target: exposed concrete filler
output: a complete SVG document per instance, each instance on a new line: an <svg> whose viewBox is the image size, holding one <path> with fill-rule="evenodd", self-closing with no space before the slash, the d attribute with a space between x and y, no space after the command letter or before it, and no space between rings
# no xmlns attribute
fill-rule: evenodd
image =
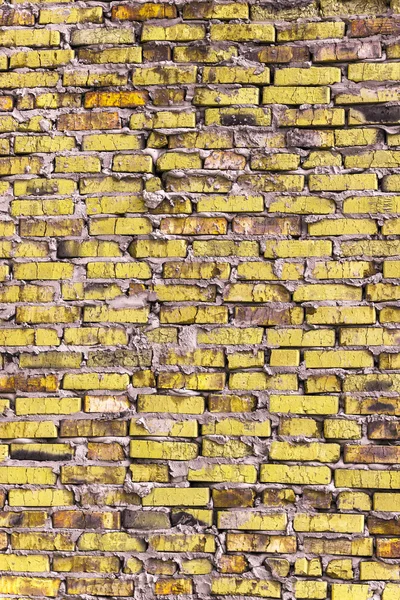
<svg viewBox="0 0 400 600"><path fill-rule="evenodd" d="M400 0L288 0L237 2L31 1L0 5L0 415L0 598L16 600L128 598L150 600L161 597L308 600L400 600Z"/></svg>

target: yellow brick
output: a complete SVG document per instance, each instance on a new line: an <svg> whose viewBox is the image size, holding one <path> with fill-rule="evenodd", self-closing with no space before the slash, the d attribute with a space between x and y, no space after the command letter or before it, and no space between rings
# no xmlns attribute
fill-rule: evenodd
<svg viewBox="0 0 400 600"><path fill-rule="evenodd" d="M271 124L271 114L270 109L258 108L219 108L205 109L205 124L208 125L246 125L244 124L263 126L267 126Z"/></svg>
<svg viewBox="0 0 400 600"><path fill-rule="evenodd" d="M262 464L260 467L260 481L266 483L298 484L301 485L326 485L330 483L331 479L331 470L327 467L294 466L282 465L270 465Z"/></svg>
<svg viewBox="0 0 400 600"><path fill-rule="evenodd" d="M96 262L92 262L87 265L87 278L97 278L101 279L106 278L117 278L126 279L128 278L147 279L151 277L151 271L149 266L145 263L138 262L132 263L118 263Z"/></svg>
<svg viewBox="0 0 400 600"><path fill-rule="evenodd" d="M270 366L275 367L298 366L300 363L300 352L297 350L284 350L272 349L270 357Z"/></svg>
<svg viewBox="0 0 400 600"><path fill-rule="evenodd" d="M318 577L322 576L322 571L321 564L319 559L313 559L309 560L305 559L297 559L295 563L295 574L297 575Z"/></svg>
<svg viewBox="0 0 400 600"><path fill-rule="evenodd" d="M37 73L33 72L21 73L15 73L0 74L0 86L5 89L29 88L44 87L55 87L59 79L58 73L46 72L41 72L39 79ZM57 32L48 32L52 34ZM1 34L0 36L0 44L1 42ZM39 34L39 31L34 32Z"/></svg>
<svg viewBox="0 0 400 600"><path fill-rule="evenodd" d="M212 572L212 566L211 562L207 559L197 558L199 559L191 559L182 561L181 565L182 573L190 575L206 575Z"/></svg>
<svg viewBox="0 0 400 600"><path fill-rule="evenodd" d="M335 485L338 487L365 488L390 489L400 489L400 479L397 471L390 470L380 471L369 471L353 469L338 469L335 473Z"/></svg>
<svg viewBox="0 0 400 600"><path fill-rule="evenodd" d="M259 42L273 42L275 39L275 31L273 26L269 24L211 24L211 40L216 41L231 41L244 42L257 40Z"/></svg>
<svg viewBox="0 0 400 600"><path fill-rule="evenodd" d="M31 179L27 180L14 181L14 192L15 196L36 195L40 193L41 195L46 194L53 194L65 195L73 193L76 189L76 184L74 181L66 179Z"/></svg>
<svg viewBox="0 0 400 600"><path fill-rule="evenodd" d="M333 439L361 439L361 426L355 421L347 419L348 420L340 419L326 419L324 422L324 434L326 438Z"/></svg>
<svg viewBox="0 0 400 600"><path fill-rule="evenodd" d="M74 210L74 204L72 199L66 199L62 200L16 200L11 203L11 214L14 216L53 216L73 214ZM31 246L32 250L37 252L41 247L34 243ZM22 251L23 247L18 253L23 257ZM42 254L47 257L47 252ZM35 254L31 254L30 256L35 256ZM38 256L42 256L41 252Z"/></svg>
<svg viewBox="0 0 400 600"><path fill-rule="evenodd" d="M362 290L358 287L354 287L343 284L328 284L310 284L300 285L293 294L293 300L296 302L306 302L312 300L321 301L352 300L361 301L362 297Z"/></svg>
<svg viewBox="0 0 400 600"><path fill-rule="evenodd" d="M375 150L374 152L370 152L363 154L357 153L357 155L345 156L345 168L378 168L382 167L393 168L398 168L400 165L400 151L390 150Z"/></svg>
<svg viewBox="0 0 400 600"><path fill-rule="evenodd" d="M0 427L1 437L6 439L15 438L52 438L57 437L57 429L52 421L41 421L37 422L33 421L17 421L13 422L9 421L0 423Z"/></svg>
<svg viewBox="0 0 400 600"><path fill-rule="evenodd" d="M215 595L240 596L254 596L264 598L281 598L281 587L280 583L270 580L250 579L226 577L213 578L211 582L211 594Z"/></svg>
<svg viewBox="0 0 400 600"><path fill-rule="evenodd" d="M190 396L186 397L182 396L162 395L153 394L151 395L139 395L138 400L138 412L162 412L171 413L194 414L202 414L204 411L204 399L200 396Z"/></svg>
<svg viewBox="0 0 400 600"><path fill-rule="evenodd" d="M120 564L117 557L80 556L70 556L66 557L60 556L55 556L53 560L53 570L57 572L83 572L106 573L118 573Z"/></svg>
<svg viewBox="0 0 400 600"><path fill-rule="evenodd" d="M111 177L106 177L102 178L80 179L80 192L84 194L98 194L119 192L130 193L140 192L142 189L142 185L140 179L132 179L128 178L118 179Z"/></svg>
<svg viewBox="0 0 400 600"><path fill-rule="evenodd" d="M60 45L60 32L48 29L38 29L34 30L20 29L8 29L2 31L0 34L0 45L8 47L17 46L29 46L33 47L56 46Z"/></svg>
<svg viewBox="0 0 400 600"><path fill-rule="evenodd" d="M379 135L379 131L376 129L370 129L364 128L362 129L351 129L335 130L335 145L340 147L347 146L366 146L378 143L380 140Z"/></svg>
<svg viewBox="0 0 400 600"><path fill-rule="evenodd" d="M266 249L264 255L267 258L287 258L310 257L330 256L332 252L332 242L324 240L285 240L277 241L273 240L266 245Z"/></svg>
<svg viewBox="0 0 400 600"><path fill-rule="evenodd" d="M258 105L259 89L242 87L244 88L233 89L222 92L223 91L216 91L206 88L196 88L194 95L193 102L194 105L219 106L226 106L238 104L243 105L253 104Z"/></svg>
<svg viewBox="0 0 400 600"><path fill-rule="evenodd" d="M296 514L294 518L294 531L304 532L355 533L364 533L364 515L342 514L320 514L316 515L300 514Z"/></svg>
<svg viewBox="0 0 400 600"><path fill-rule="evenodd" d="M47 597L56 597L61 583L61 579L52 578L36 577L2 576L0 584L0 593L7 594L16 594L21 598L24 594L33 597L43 594Z"/></svg>
<svg viewBox="0 0 400 600"><path fill-rule="evenodd" d="M252 453L251 447L247 444L237 439L231 439L222 444L215 440L209 439L203 439L202 446L202 450L201 454L205 457L235 459L250 456Z"/></svg>
<svg viewBox="0 0 400 600"><path fill-rule="evenodd" d="M215 545L214 536L210 534L178 534L158 535L151 535L149 538L149 542L152 549L158 552L215 552Z"/></svg>
<svg viewBox="0 0 400 600"><path fill-rule="evenodd" d="M39 489L26 490L22 489L11 489L9 492L9 502L10 506L45 507L56 506L72 506L74 503L74 497L71 491L48 488L43 488Z"/></svg>
<svg viewBox="0 0 400 600"><path fill-rule="evenodd" d="M74 46L90 45L109 44L131 44L135 42L133 29L125 27L121 28L113 27L115 28L102 29L96 28L76 29L71 32L71 45Z"/></svg>
<svg viewBox="0 0 400 600"><path fill-rule="evenodd" d="M39 19L40 24L64 24L84 23L88 22L93 23L102 23L103 12L101 7L79 8L71 7L73 8L65 7L67 8L45 9L40 10Z"/></svg>
<svg viewBox="0 0 400 600"><path fill-rule="evenodd" d="M142 48L138 46L130 46L132 47L111 48L107 48L103 50L82 48L78 52L79 60L84 63L104 64L111 63L115 64L126 63L142 63Z"/></svg>
<svg viewBox="0 0 400 600"><path fill-rule="evenodd" d="M357 15L360 8L358 0L321 0L321 9L323 17L330 16L346 16L350 15L353 16ZM386 4L385 0L364 0L362 10L364 14L373 16L385 13L386 11Z"/></svg>
<svg viewBox="0 0 400 600"><path fill-rule="evenodd" d="M172 152L165 152L162 156L158 158L156 163L157 169L163 171L175 169L182 169L186 170L191 169L201 169L202 165L202 161L198 153L194 153Z"/></svg>
<svg viewBox="0 0 400 600"><path fill-rule="evenodd" d="M295 154L284 153L286 154L270 154L266 156L255 156L251 158L251 168L255 170L294 170L298 168L300 161L300 155Z"/></svg>
<svg viewBox="0 0 400 600"><path fill-rule="evenodd" d="M313 324L371 324L375 323L375 308L367 306L347 307L346 306L336 307L321 306L319 307L310 309L309 312L306 308L306 322Z"/></svg>
<svg viewBox="0 0 400 600"><path fill-rule="evenodd" d="M342 368L346 369L372 367L374 366L374 362L372 354L366 350L328 350L326 351L305 351L304 357L306 368Z"/></svg>
<svg viewBox="0 0 400 600"><path fill-rule="evenodd" d="M362 261L347 261L343 262L335 261L323 261L319 262L316 262L311 275L316 279L351 279L368 277L375 274L375 268L372 262Z"/></svg>
<svg viewBox="0 0 400 600"><path fill-rule="evenodd" d="M141 149L141 140L139 136L125 134L111 133L109 134L101 134L84 136L82 142L82 149L85 151L100 151L131 150Z"/></svg>
<svg viewBox="0 0 400 600"><path fill-rule="evenodd" d="M306 461L327 462L337 462L340 457L340 446L337 444L322 444L315 442L304 444L292 444L288 442L279 442L273 441L271 445L269 457L273 460L278 460L302 462Z"/></svg>
<svg viewBox="0 0 400 600"><path fill-rule="evenodd" d="M400 232L400 219L391 219L393 220L386 221L383 225L381 231L383 235L398 235Z"/></svg>
<svg viewBox="0 0 400 600"><path fill-rule="evenodd" d="M305 538L305 542L304 544L306 551L321 555L326 553L329 554L341 555L364 556L372 556L373 552L373 539L366 537L357 537L353 536L353 541L345 538L331 539L328 540L326 537L314 538Z"/></svg>
<svg viewBox="0 0 400 600"><path fill-rule="evenodd" d="M343 22L330 22L311 23L299 24L295 24L277 32L277 42L289 41L308 40L334 38L340 38L344 37L345 27Z"/></svg>
<svg viewBox="0 0 400 600"><path fill-rule="evenodd" d="M188 481L207 482L225 482L250 483L255 483L257 479L257 469L252 465L240 465L218 464L216 465L209 465L199 469L189 468Z"/></svg>
<svg viewBox="0 0 400 600"><path fill-rule="evenodd" d="M388 175L384 177L383 181L382 190L388 192L395 191L399 191L400 189L400 181L398 175Z"/></svg>
<svg viewBox="0 0 400 600"><path fill-rule="evenodd" d="M123 484L125 479L126 471L126 467L79 466L75 466L74 465L61 467L61 482L64 484L89 484L93 483L106 484Z"/></svg>
<svg viewBox="0 0 400 600"><path fill-rule="evenodd" d="M227 20L236 19L247 19L249 15L248 5L243 3L236 3L218 4L212 5L200 3L190 4L190 3L183 6L183 19L196 19L200 18L209 19Z"/></svg>
<svg viewBox="0 0 400 600"><path fill-rule="evenodd" d="M141 458L179 460L190 460L196 458L198 453L198 449L197 444L181 442L161 442L136 440L131 442L130 449L130 457Z"/></svg>
<svg viewBox="0 0 400 600"><path fill-rule="evenodd" d="M73 276L74 268L73 264L58 262L49 263L43 262L39 262L37 263L19 263L14 265L14 275L16 279L31 280L42 279L52 280L69 279Z"/></svg>
<svg viewBox="0 0 400 600"><path fill-rule="evenodd" d="M92 235L139 235L149 233L153 230L150 221L144 217L137 217L135 218L100 218L91 220L89 227L89 233Z"/></svg>
<svg viewBox="0 0 400 600"><path fill-rule="evenodd" d="M371 219L325 219L323 220L309 224L308 227L309 234L313 236L342 235L362 235L377 234L377 223Z"/></svg>
<svg viewBox="0 0 400 600"><path fill-rule="evenodd" d="M50 572L49 558L42 555L36 555L22 556L14 554L2 554L0 558L1 571L14 571L39 572Z"/></svg>
<svg viewBox="0 0 400 600"><path fill-rule="evenodd" d="M67 156L56 156L54 172L59 173L95 173L101 171L101 162L99 158L90 155L84 156L77 156L69 155Z"/></svg>
<svg viewBox="0 0 400 600"><path fill-rule="evenodd" d="M330 85L341 81L341 70L336 67L320 67L298 68L290 68L278 69L275 74L275 84L278 86L314 85Z"/></svg>
<svg viewBox="0 0 400 600"><path fill-rule="evenodd" d="M298 385L297 376L294 374L278 374L269 376L264 373L256 372L236 372L238 373L231 374L229 380L229 389L234 390L272 390L293 391L298 389Z"/></svg>
<svg viewBox="0 0 400 600"><path fill-rule="evenodd" d="M396 81L400 79L400 67L399 63L394 63L386 62L384 63L368 63L350 64L348 68L348 79L356 82L372 80L373 81Z"/></svg>
<svg viewBox="0 0 400 600"><path fill-rule="evenodd" d="M313 108L309 109L287 109L282 112L279 117L279 125L288 127L295 126L299 127L340 126L344 126L345 122L345 111L342 109L318 108Z"/></svg>
<svg viewBox="0 0 400 600"><path fill-rule="evenodd" d="M332 584L332 600L367 600L371 597L369 585L347 584ZM390 600L390 598L385 598L385 591L383 595L383 600Z"/></svg>
<svg viewBox="0 0 400 600"><path fill-rule="evenodd" d="M31 306L25 306L21 307L17 307L16 314L16 323L69 323L79 321L80 311L79 307L73 307L55 306L51 307Z"/></svg>
<svg viewBox="0 0 400 600"><path fill-rule="evenodd" d="M296 346L312 347L319 346L333 346L335 337L333 330L325 329L305 331L300 329L271 329L267 330L267 338L268 344L287 347Z"/></svg>
<svg viewBox="0 0 400 600"><path fill-rule="evenodd" d="M339 407L339 401L337 396L319 396L277 395L270 395L270 412L274 413L315 414L337 414Z"/></svg>
<svg viewBox="0 0 400 600"><path fill-rule="evenodd" d="M64 65L69 63L74 57L74 52L70 50L40 50L42 51L19 52L11 55L10 60L10 68L19 68L23 67L34 68L50 68Z"/></svg>
<svg viewBox="0 0 400 600"><path fill-rule="evenodd" d="M147 436L145 437L156 435L156 436L173 437L197 437L198 430L197 421L181 421L177 422L170 419L164 419L164 420L148 418L135 419L131 420L129 434L134 437Z"/></svg>
<svg viewBox="0 0 400 600"><path fill-rule="evenodd" d="M391 512L398 512L400 501L400 494L396 494L386 493L375 493L373 499L374 497L374 511Z"/></svg>
<svg viewBox="0 0 400 600"><path fill-rule="evenodd" d="M209 501L210 492L208 488L168 487L160 487L158 488L153 488L148 494L143 497L142 502L143 506L206 506Z"/></svg>
<svg viewBox="0 0 400 600"><path fill-rule="evenodd" d="M226 240L213 240L209 241L194 241L193 246L194 256L214 256L225 257L229 256L248 257L259 257L259 252L258 243L249 241L237 242Z"/></svg>
<svg viewBox="0 0 400 600"><path fill-rule="evenodd" d="M298 18L306 18L318 16L318 8L316 2L312 1L306 5L275 5L271 4L260 5L256 4L251 6L251 18L254 20L258 20L262 21L267 20L277 21L288 20L294 20Z"/></svg>
<svg viewBox="0 0 400 600"><path fill-rule="evenodd" d="M81 411L81 399L72 397L64 398L38 398L18 397L15 402L15 411L17 415L44 414L72 414ZM23 366L20 361L20 366Z"/></svg>
<svg viewBox="0 0 400 600"><path fill-rule="evenodd" d="M327 104L330 100L330 91L329 87L296 87L296 85L289 85L284 87L272 86L263 88L262 101L263 104L281 104L290 105L313 104Z"/></svg>
<svg viewBox="0 0 400 600"><path fill-rule="evenodd" d="M142 31L141 42L155 41L191 41L200 40L205 38L205 29L203 25L191 25L184 23L180 24L164 26L144 24Z"/></svg>
<svg viewBox="0 0 400 600"><path fill-rule="evenodd" d="M102 198L94 197L86 198L85 202L86 204L87 214L91 215L112 213L114 214L135 213L145 211L145 206L143 200L138 196L131 195L133 196L103 196ZM85 243L89 245L89 241ZM120 255L120 253L115 255Z"/></svg>
<svg viewBox="0 0 400 600"><path fill-rule="evenodd" d="M83 533L80 537L77 544L78 549L84 551L93 551L91 550L106 552L141 552L145 551L146 547L145 543L139 538L124 532L111 532L109 533Z"/></svg>
<svg viewBox="0 0 400 600"><path fill-rule="evenodd" d="M397 596L400 590L399 589L400 586L393 584L386 584L385 587L384 592L383 590L382 600L396 600L396 596ZM362 586L366 588L366 593L370 594L369 593L368 588L369 590L369 586ZM368 596L366 594L365 596L365 600L368 600ZM364 600L364 598L361 599Z"/></svg>
<svg viewBox="0 0 400 600"><path fill-rule="evenodd" d="M341 155L335 153L330 151L313 151L308 155L307 159L303 160L303 168L307 169L330 166L335 167L342 167L342 159Z"/></svg>
<svg viewBox="0 0 400 600"><path fill-rule="evenodd" d="M116 390L125 390L129 383L129 376L124 374L110 373L105 374L91 373L87 373L85 374L65 374L63 380L63 388L66 389L89 390L93 389Z"/></svg>
<svg viewBox="0 0 400 600"><path fill-rule="evenodd" d="M164 278L181 279L207 279L207 280L215 278L222 279L229 279L230 271L230 265L226 263L206 262L197 262L187 263L170 261L163 265L163 274Z"/></svg>
<svg viewBox="0 0 400 600"><path fill-rule="evenodd" d="M132 481L137 482L145 482L149 481L153 482L168 483L169 481L169 473L167 465L150 464L144 465L140 464L130 465L131 475Z"/></svg>
<svg viewBox="0 0 400 600"><path fill-rule="evenodd" d="M397 564L393 564L374 562L368 562L364 561L360 563L360 580L364 580L368 581L373 580L379 580L383 581L390 580L400 580L400 568Z"/></svg>
<svg viewBox="0 0 400 600"><path fill-rule="evenodd" d="M270 423L269 420L259 422L257 421L242 421L232 418L228 418L220 421L202 425L202 435L215 435L244 436L248 436L269 437L271 433Z"/></svg>
<svg viewBox="0 0 400 600"><path fill-rule="evenodd" d="M152 85L171 85L196 83L197 73L197 67L193 66L183 66L179 67L173 66L164 66L162 67L136 67L133 72L132 81L133 85L145 86Z"/></svg>
<svg viewBox="0 0 400 600"><path fill-rule="evenodd" d="M303 265L294 263L286 262L282 264L282 270L279 275L274 272L274 262L255 262L240 263L237 268L237 272L238 278L252 280L297 280L302 279L303 271Z"/></svg>
<svg viewBox="0 0 400 600"><path fill-rule="evenodd" d="M48 467L0 467L0 482L3 484L21 484L50 485L55 485L57 477L53 472L52 468Z"/></svg>
<svg viewBox="0 0 400 600"><path fill-rule="evenodd" d="M265 357L263 351L257 351L257 353L249 352L240 352L232 354L228 354L228 367L230 370L242 368L260 367L264 366Z"/></svg>
<svg viewBox="0 0 400 600"><path fill-rule="evenodd" d="M337 506L339 510L350 510L371 511L371 500L368 494L361 492L339 492L337 499ZM350 579L353 577L349 577Z"/></svg>
<svg viewBox="0 0 400 600"><path fill-rule="evenodd" d="M309 175L309 186L311 191L336 191L359 190L367 190L365 189L377 190L378 188L377 176L374 174L367 174L363 173L362 175L354 174L322 175Z"/></svg>
<svg viewBox="0 0 400 600"><path fill-rule="evenodd" d="M172 579L162 579L158 580L155 584L155 594L160 596L173 595L192 595L193 589L193 585L191 579L181 579L176 578Z"/></svg>
<svg viewBox="0 0 400 600"><path fill-rule="evenodd" d="M318 600L327 598L327 583L322 581L304 580L298 580L295 584L295 599L305 599L312 598Z"/></svg>
<svg viewBox="0 0 400 600"><path fill-rule="evenodd" d="M247 84L269 84L269 68L251 67L203 67L202 81L205 83L215 83L228 84L232 83Z"/></svg>
<svg viewBox="0 0 400 600"><path fill-rule="evenodd" d="M74 149L75 145L75 140L73 137L61 136L50 137L50 136L19 136L15 138L14 147L16 153L54 152Z"/></svg>

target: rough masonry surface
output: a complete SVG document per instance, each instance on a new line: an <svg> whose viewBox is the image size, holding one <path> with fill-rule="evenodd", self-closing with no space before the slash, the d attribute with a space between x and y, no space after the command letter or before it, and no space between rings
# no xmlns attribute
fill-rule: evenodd
<svg viewBox="0 0 400 600"><path fill-rule="evenodd" d="M244 2L20 1L0 5L0 343L2 366L0 381L0 598L83 600L126 597L141 600L163 597L365 600L400 600L400 579L400 0L287 0Z"/></svg>

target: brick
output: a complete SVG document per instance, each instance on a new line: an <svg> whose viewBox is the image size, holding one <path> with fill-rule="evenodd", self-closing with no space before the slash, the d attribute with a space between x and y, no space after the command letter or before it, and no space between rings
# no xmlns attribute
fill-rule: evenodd
<svg viewBox="0 0 400 600"><path fill-rule="evenodd" d="M331 470L327 467L290 466L284 465L261 465L260 470L260 481L269 483L276 482L294 484L304 484L309 485L328 484L331 479Z"/></svg>
<svg viewBox="0 0 400 600"><path fill-rule="evenodd" d="M277 582L255 579L238 579L227 577L218 577L220 578L213 579L211 585L211 593L219 595L234 595L253 596L269 598L280 598L280 584Z"/></svg>
<svg viewBox="0 0 400 600"><path fill-rule="evenodd" d="M28 577L10 576L6 576L3 576L0 585L0 591L5 594L14 593L20 595L28 594L26 595L38 596L43 593L50 597L56 597L61 583L61 579L51 578Z"/></svg>
<svg viewBox="0 0 400 600"><path fill-rule="evenodd" d="M103 44L129 44L134 42L134 34L133 30L126 27L119 28L114 28L99 30L94 28L90 29L76 29L71 32L71 45L74 46L94 45Z"/></svg>
<svg viewBox="0 0 400 600"><path fill-rule="evenodd" d="M220 41L235 41L240 42L258 40L256 41L273 42L275 39L275 34L274 27L269 24L211 24L211 40Z"/></svg>
<svg viewBox="0 0 400 600"><path fill-rule="evenodd" d="M288 104L292 105L311 104L325 104L330 102L330 91L329 87L316 86L312 87L302 87L293 85L289 85L284 87L272 86L263 88L262 101L263 104Z"/></svg>
<svg viewBox="0 0 400 600"><path fill-rule="evenodd" d="M308 85L327 85L339 82L341 81L341 73L339 68L333 67L311 67L307 69L299 68L288 68L278 69L275 74L275 84L279 86Z"/></svg>
<svg viewBox="0 0 400 600"><path fill-rule="evenodd" d="M203 25L191 25L184 23L181 24L161 26L157 25L149 25L145 24L143 27L141 39L142 42L153 41L192 41L204 39L205 35L205 29Z"/></svg>

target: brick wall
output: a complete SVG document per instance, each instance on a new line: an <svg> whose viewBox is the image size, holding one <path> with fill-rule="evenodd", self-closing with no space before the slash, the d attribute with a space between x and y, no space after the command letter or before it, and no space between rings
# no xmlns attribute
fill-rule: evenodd
<svg viewBox="0 0 400 600"><path fill-rule="evenodd" d="M400 0L278 0L271 2L67 2L14 2L0 5L0 280L0 340L3 370L0 375L0 597L65 598L127 597L143 600L166 596L353 600L398 600L400 596L400 396L400 41Z"/></svg>

